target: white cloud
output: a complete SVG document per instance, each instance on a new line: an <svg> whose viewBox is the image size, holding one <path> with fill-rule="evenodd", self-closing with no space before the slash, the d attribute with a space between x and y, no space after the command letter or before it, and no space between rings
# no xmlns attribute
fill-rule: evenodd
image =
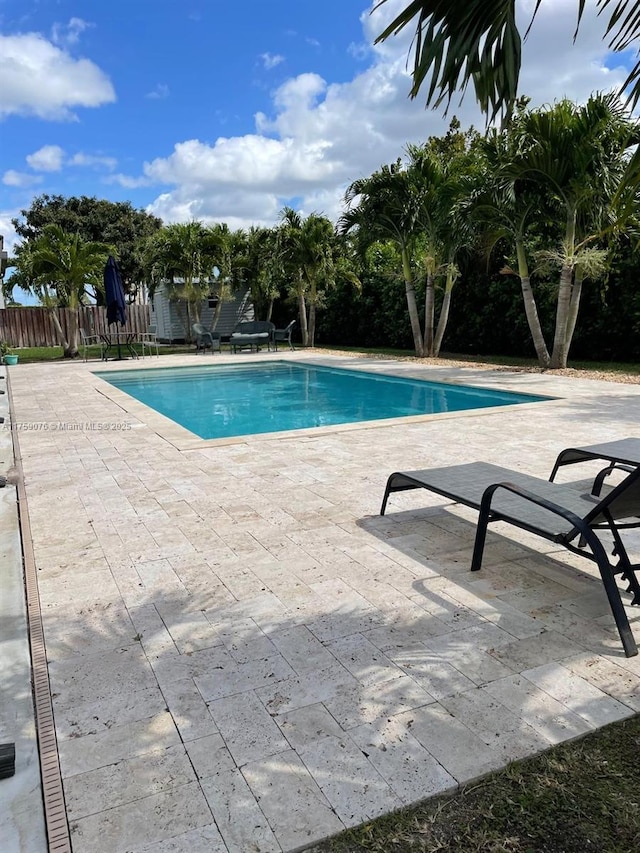
<svg viewBox="0 0 640 853"><path fill-rule="evenodd" d="M138 177L130 176L120 173L116 173L105 178L105 183L116 184L128 189L133 189L148 186L153 182L150 179L144 176Z"/></svg>
<svg viewBox="0 0 640 853"><path fill-rule="evenodd" d="M263 66L266 70L270 70L274 68L280 64L284 61L284 56L277 54L272 54L267 52L260 55L260 59L262 60Z"/></svg>
<svg viewBox="0 0 640 853"><path fill-rule="evenodd" d="M68 46L78 43L81 33L93 25L77 17L72 17L66 25L57 23L53 25L52 32L52 40L55 44L63 46Z"/></svg>
<svg viewBox="0 0 640 853"><path fill-rule="evenodd" d="M32 154L26 156L26 160L29 166L36 171L55 172L60 171L62 168L65 152L60 146L54 145L47 145Z"/></svg>
<svg viewBox="0 0 640 853"><path fill-rule="evenodd" d="M16 233L11 219L17 218L21 212L17 210L0 210L0 235L3 235L4 239L3 247L10 257L14 251L15 247L21 240Z"/></svg>
<svg viewBox="0 0 640 853"><path fill-rule="evenodd" d="M87 154L82 152L78 152L67 161L68 165L73 166L112 170L116 168L118 162L116 158L105 156Z"/></svg>
<svg viewBox="0 0 640 853"><path fill-rule="evenodd" d="M283 206L293 199L304 215L317 210L336 220L341 211L344 190L348 184L402 155L407 142L423 142L429 135L445 133L451 116L456 114L464 125L485 126L470 88L461 106L455 97L447 118L442 111L424 110L424 93L413 101L409 99L413 25L381 45L373 45L375 38L406 4L407 0L390 0L370 16L373 1L362 14L363 44L349 50L369 59L367 67L345 82L328 82L316 73L304 73L287 80L272 93L271 109L256 114L254 132L230 138L221 137L210 144L197 139L178 140L171 153L144 164L142 176L114 174L109 179L129 189L154 184L161 192L147 209L167 221L225 221L232 227L275 223ZM575 0L545 0L524 47L520 92L531 97L533 107L566 96L581 102L593 91L619 86L627 74L623 68L606 68L608 54L603 40L604 22L598 19L592 2L587 3L581 34L575 46L571 44L575 23ZM528 24L536 0L518 0L518 12L522 33Z"/></svg>
<svg viewBox="0 0 640 853"><path fill-rule="evenodd" d="M109 78L92 61L85 59L76 59L37 33L27 33L0 37L0 117L11 115L34 115L44 119L57 120L70 120L75 118L73 107L95 107L115 101L115 93Z"/></svg>
<svg viewBox="0 0 640 853"><path fill-rule="evenodd" d="M22 188L33 186L41 182L42 178L39 176L28 173L22 173L15 170L9 170L4 173L2 180L2 183L7 186Z"/></svg>
<svg viewBox="0 0 640 853"><path fill-rule="evenodd" d="M170 93L169 86L165 84L157 84L156 87L145 96L150 99L164 100L168 97Z"/></svg>

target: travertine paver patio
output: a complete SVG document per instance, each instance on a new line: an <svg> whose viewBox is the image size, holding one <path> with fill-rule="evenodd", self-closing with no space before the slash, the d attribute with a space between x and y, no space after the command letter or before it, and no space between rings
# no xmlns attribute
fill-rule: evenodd
<svg viewBox="0 0 640 853"><path fill-rule="evenodd" d="M422 491L392 496L387 517L377 516L386 477L391 471L483 459L547 477L557 452L563 447L636 434L640 413L639 387L532 374L428 367L415 364L325 357L322 362L559 396L557 401L413 422L216 445L188 441L137 405L129 405L91 373L99 364L22 365L11 376L35 547L62 771L74 853L125 853L290 851L460 783L640 710L640 658L625 659L600 583L590 562L509 528L490 531L482 573L469 575L475 515ZM161 365L193 363L193 357L164 357ZM636 635L640 642L639 615L629 610Z"/></svg>

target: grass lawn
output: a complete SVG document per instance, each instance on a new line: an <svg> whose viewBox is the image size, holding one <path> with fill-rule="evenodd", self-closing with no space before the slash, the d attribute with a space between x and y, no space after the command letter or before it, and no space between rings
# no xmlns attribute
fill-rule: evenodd
<svg viewBox="0 0 640 853"><path fill-rule="evenodd" d="M516 763L499 772L469 785L453 795L433 798L420 805L397 812L347 832L313 848L314 853L403 853L408 850L429 853L609 853L631 853L640 849L640 714L629 720L611 725L581 739L563 744L531 759Z"/></svg>
<svg viewBox="0 0 640 853"><path fill-rule="evenodd" d="M536 367L538 362L534 359L506 356L477 356L443 353L443 359L475 362L479 364L521 367ZM576 370L611 372L615 373L640 374L640 363L592 362L571 360L569 366ZM21 363L63 360L63 352L62 347L15 348ZM324 349L338 350L348 353L361 353L371 355L386 355L407 358L413 357L413 351L384 348L364 348L327 345L315 347L319 354ZM191 353L195 352L195 345L160 345L160 355ZM88 358L92 360L100 359L102 349L98 346L88 347Z"/></svg>

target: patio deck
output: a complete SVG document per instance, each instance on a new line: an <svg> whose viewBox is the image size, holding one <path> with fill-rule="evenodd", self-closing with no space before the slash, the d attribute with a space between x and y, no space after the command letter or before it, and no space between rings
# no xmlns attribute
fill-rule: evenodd
<svg viewBox="0 0 640 853"><path fill-rule="evenodd" d="M92 373L99 364L19 365L10 376L32 531L61 769L73 853L232 853L294 851L352 826L443 791L640 710L640 657L625 659L601 583L592 563L518 530L496 527L488 535L483 571L469 575L476 515L423 491L393 495L385 518L377 515L389 472L483 459L547 477L560 448L635 435L640 421L640 387L538 374L424 366L408 362L296 354L261 354L258 360L290 358L560 397L555 401L489 410L219 443L200 441L109 387ZM586 478L594 468L587 465L562 471L558 479ZM194 363L191 356L167 356L161 366ZM627 610L640 643L640 609ZM217 354L215 364L248 359Z"/></svg>

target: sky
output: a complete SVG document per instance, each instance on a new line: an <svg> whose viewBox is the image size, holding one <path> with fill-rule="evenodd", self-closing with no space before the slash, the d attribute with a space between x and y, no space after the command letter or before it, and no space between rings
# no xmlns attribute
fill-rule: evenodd
<svg viewBox="0 0 640 853"><path fill-rule="evenodd" d="M378 11L368 0L244 0L238 3L213 0L0 0L0 231L10 252L17 238L10 222L40 194L83 195L128 202L169 222L226 222L231 229L276 224L285 204L306 215L317 211L336 221L343 209L344 190L352 182L403 155L407 142L418 143L445 132L453 114L466 126L485 127L471 91L448 111L425 109L424 98L409 100L409 54L413 29L375 47L374 38L410 0L388 0ZM582 102L594 91L606 91L621 84L626 77L625 58L607 53L603 25L590 0L577 43L572 45L578 0L544 0L524 48L520 88L534 107L566 96ZM517 0L518 16L524 33L536 0Z"/></svg>

